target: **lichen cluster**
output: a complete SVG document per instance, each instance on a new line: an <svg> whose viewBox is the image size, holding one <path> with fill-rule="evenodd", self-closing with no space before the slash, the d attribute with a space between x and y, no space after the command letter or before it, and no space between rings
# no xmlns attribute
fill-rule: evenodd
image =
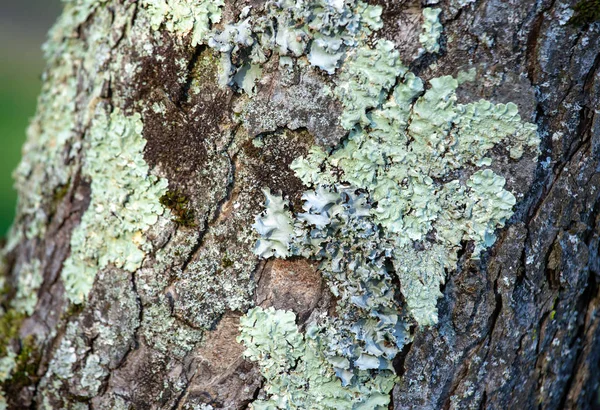
<svg viewBox="0 0 600 410"><path fill-rule="evenodd" d="M142 0L141 6L147 8L149 15L151 27L155 30L159 30L163 25L169 31L181 35L186 35L191 34L191 45L194 46L204 43L209 32L211 25L219 22L221 18L221 8L224 4L223 0L210 1L184 0Z"/></svg>
<svg viewBox="0 0 600 410"><path fill-rule="evenodd" d="M504 189L505 179L492 170L491 148L502 146L511 158L519 159L527 148L537 152L539 143L535 125L521 121L515 104L493 104L485 100L459 105L455 92L459 81L449 76L430 79L428 87L402 64L393 44L385 39L370 43L363 42L347 49L346 56L336 77L333 92L345 107L340 120L342 126L350 131L348 137L335 148L326 150L315 145L306 156L295 160L290 167L309 189L303 194L303 212L292 213L287 201L266 190L266 212L257 216L255 227L260 236L254 252L263 258L301 256L321 261L320 270L337 300L336 316L308 324L319 328L321 354L341 380L343 389L352 389L367 370L378 375L392 373L392 360L409 339L409 325L429 326L438 322L437 301L447 274L456 269L459 251L467 240L475 243L471 256L475 258L495 241L495 230L503 226L512 214L516 200L513 194ZM442 28L438 21L439 9L424 13L426 33L421 40L428 52L439 52L438 38ZM288 377L266 374L273 398L282 395L275 378ZM264 355L250 354L262 367L268 367ZM273 320L284 319L283 313L272 312ZM319 389L313 381L309 389Z"/></svg>
<svg viewBox="0 0 600 410"><path fill-rule="evenodd" d="M320 249L314 238L326 237L335 244L343 240L335 230L322 232L325 227L329 229L333 218L342 215L336 206L350 206L357 194L364 204L359 216L376 228L364 235L365 249L373 249L375 257L386 257L393 261L409 311L420 326L437 323L436 302L446 271L454 270L461 241L474 241L474 257L495 241L494 230L502 226L512 214L512 207L516 201L513 195L504 189L505 180L489 169L474 170L492 163L486 152L502 141L508 144L510 156L518 158L526 147L536 148L538 142L534 125L521 122L515 104L494 104L484 101L464 105L456 103L455 90L459 83L451 77L431 79L429 90L423 91L423 82L409 72L395 88L391 98L366 117L371 123L363 128L361 118L356 118L355 127L343 144L328 153L315 146L307 157L297 159L291 166L306 185L316 189L306 193L305 213L299 213L292 233L288 237L288 249L282 249L280 238L269 246L271 233L258 229L263 238L258 243L256 251L260 256L284 256L288 253L335 260L331 249ZM263 225L272 225L271 232L289 231L290 221L272 218L279 207L257 220ZM346 217L341 223L356 236L358 232ZM311 237L310 249L300 247L308 231ZM356 249L343 254L342 260L351 260ZM279 201L270 196L269 205ZM459 173L465 175L461 181Z"/></svg>
<svg viewBox="0 0 600 410"><path fill-rule="evenodd" d="M266 381L265 391L269 397L253 401L252 406L254 410L295 409L329 409L380 410L387 409L389 402L388 392L393 386L396 377L390 372L380 373L373 377L367 372L361 372L357 382L350 386L344 387L328 365L322 352L327 348L321 335L323 329L312 325L303 336L295 322L296 317L293 312L276 310L272 307L267 309L257 307L250 310L240 321L241 334L238 340L248 346L244 356L258 362Z"/></svg>
<svg viewBox="0 0 600 410"><path fill-rule="evenodd" d="M339 123L350 133L336 148L314 147L291 165L296 175L306 186L303 209L291 209L289 201L265 189L266 211L258 216L254 226L259 236L254 252L262 258L304 257L320 261L320 271L336 300L335 316L313 316L303 335L292 312L253 308L241 320L241 341L247 346L246 356L257 362L267 381L261 397L253 405L254 409L295 408L385 409L389 403L389 393L396 379L391 361L410 340L409 327L435 325L440 286L457 265L457 254L465 241L473 241L473 259L495 242L495 231L511 217L516 198L504 188L506 180L492 170L491 148L506 149L509 156L518 160L526 149L537 150L535 126L521 121L515 104L495 104L485 101L459 105L455 92L459 82L450 76L431 79L428 86L403 65L393 43L372 36L382 25L381 8L358 0L280 0L242 9L239 21L213 28L220 20L223 1L143 0L141 15L156 30L165 29L197 44L204 44L221 53L222 82L252 95L265 63L275 55L283 71L297 64L316 75L330 74L331 93L344 107ZM220 245L233 225L214 221L202 238L202 246L190 263L189 257L200 239L199 233L182 230L154 256L157 265L140 269L153 248L145 235L153 228L155 238L170 220L160 217L168 207L180 225L190 228L203 219L191 211L187 198L177 191L167 191L167 181L151 175L145 156L140 114L125 115L116 107L110 116L100 98L111 53L116 44L110 28L115 17L103 1L70 1L46 51L56 68L49 73L22 163L15 175L21 190L20 217L27 238L41 236L52 211L43 198L62 200L68 192L80 150L83 154L82 180L91 183L91 201L71 239L71 253L61 273L68 299L79 304L86 298L99 271L136 272L136 296L132 290L127 309L145 308L129 328L140 327L139 338L162 354L181 362L226 310L246 310L251 300L253 261L248 247L223 251ZM98 392L112 365L90 349L76 320L68 324L40 388L60 394L62 385L79 374L78 397L94 397ZM11 313L20 319L33 312L42 276L36 261L21 267ZM425 52L438 53L441 29L439 9L424 9L424 31L419 39ZM79 39L75 29L96 10L89 41L92 47L70 47ZM7 377L16 365L15 352L3 348L0 361L0 379ZM94 348L109 349L116 331L101 323ZM80 87L91 90L86 110L76 110L75 102ZM81 86L71 69L81 67L88 77ZM126 76L140 68L118 57L116 63L126 66ZM167 111L164 103L155 103L152 108L159 116ZM147 42L140 55L152 55L154 46ZM189 62L182 58L175 63L184 73ZM253 205L234 203L247 213ZM191 91L198 93L202 85L193 82ZM242 186L252 185L240 174Z"/></svg>
<svg viewBox="0 0 600 410"><path fill-rule="evenodd" d="M304 2L294 0L266 1L264 14L253 14L250 6L243 9L239 23L225 25L225 29L217 31L209 36L208 46L222 53L223 84L235 84L248 92L252 87L252 81L260 76L260 65L264 63L273 52L280 56L280 64L284 66L292 63L291 57L307 56L309 64L332 74L341 62L346 51L365 39L373 31L382 27L380 16L382 10L380 6L371 6L359 0L334 1L320 0L311 0Z"/></svg>
<svg viewBox="0 0 600 410"><path fill-rule="evenodd" d="M87 212L83 215L80 225L74 230L71 241L71 254L65 262L61 273L67 296L72 302L81 303L90 291L97 271L111 264L119 268L132 272L140 267L147 250L144 232L157 221L164 210L158 199L166 193L167 182L149 174L148 166L143 157L143 150L146 142L141 133L143 126L139 114L126 116L116 109L109 117L104 112L97 115L90 130L84 165L82 171L83 176L91 180L91 201Z"/></svg>

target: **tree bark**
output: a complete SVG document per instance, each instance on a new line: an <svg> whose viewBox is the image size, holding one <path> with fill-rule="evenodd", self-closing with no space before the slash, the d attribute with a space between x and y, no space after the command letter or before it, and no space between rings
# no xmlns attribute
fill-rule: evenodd
<svg viewBox="0 0 600 410"><path fill-rule="evenodd" d="M244 409L264 394L264 379L257 363L242 355L246 347L238 341L240 318L255 305L295 312L300 328L319 314L333 314L336 302L314 261L304 258L260 260L253 252L256 236L251 226L264 207L263 187L288 197L293 209L302 210L302 193L307 189L288 166L315 144L332 147L348 137L338 120L344 108L335 96L320 91L332 84L329 74L307 64L285 71L273 55L268 56L254 88L245 91L219 84L221 54L189 28L178 28L175 16L153 22L150 1L69 2L45 49L48 66L36 116L32 121L22 163L15 174L20 197L18 213L0 264L4 280L0 332L1 356L15 356L1 386L8 408L181 409ZM473 244L463 242L456 271L446 271L436 326L411 326L411 340L393 360L397 377L389 408L524 408L596 408L598 401L600 354L599 322L600 142L600 25L571 0L380 1L383 25L371 38L391 40L409 70L424 79L475 71L474 80L462 83L457 92L460 103L485 99L495 103L515 102L522 118L536 124L541 142L538 163L533 154L514 161L498 150L493 153L495 165L517 198L514 215L497 233L498 240L477 259L471 257ZM148 186L135 182L137 163L90 169L90 154L130 134L139 124L142 129L141 157L148 168ZM90 290L80 302L69 296L75 287L61 273L76 248L84 255L83 264L97 263ZM418 53L424 6L441 8L440 52ZM258 14L266 12L261 1L225 1L220 22L212 21L212 31L236 21L246 5ZM126 198L142 196L157 188L161 210L127 209L132 200L112 196L112 187L124 182ZM120 221L123 231L104 236L89 255L95 226L84 215L92 211L109 221ZM115 252L127 259L132 253L113 250L132 239L144 255L138 264L117 258L102 262L103 253Z"/></svg>

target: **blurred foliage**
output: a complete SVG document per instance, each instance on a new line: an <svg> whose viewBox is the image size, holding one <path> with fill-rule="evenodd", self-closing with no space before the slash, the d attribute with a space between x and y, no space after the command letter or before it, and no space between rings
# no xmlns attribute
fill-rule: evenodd
<svg viewBox="0 0 600 410"><path fill-rule="evenodd" d="M35 112L37 97L41 87L41 76L44 65L41 48L46 37L46 33L62 9L60 0L34 0L4 1L0 0L0 52L2 56L0 63L0 140L3 144L0 148L0 239L5 235L13 220L16 206L16 193L13 188L12 171L16 168L21 156L21 148L25 140L27 126Z"/></svg>
<svg viewBox="0 0 600 410"><path fill-rule="evenodd" d="M3 144L0 150L0 237L4 235L13 220L16 203L16 193L13 188L12 172L19 162L21 155L21 147L25 141L26 129L30 118L35 112L37 95L41 87L40 76L41 70L39 66L33 67L29 64L20 62L13 59L13 62L7 61L0 64L0 133Z"/></svg>

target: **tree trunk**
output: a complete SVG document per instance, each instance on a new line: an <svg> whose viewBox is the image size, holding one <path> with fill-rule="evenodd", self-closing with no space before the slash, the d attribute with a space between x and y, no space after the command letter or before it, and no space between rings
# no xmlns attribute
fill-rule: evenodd
<svg viewBox="0 0 600 410"><path fill-rule="evenodd" d="M594 408L598 402L600 351L599 331L600 127L598 112L600 88L600 10L597 1L509 0L373 1L369 3L316 0L290 6L293 2L157 0L69 0L44 49L48 63L38 107L15 179L19 195L18 214L3 251L0 269L4 281L0 325L0 379L7 408L181 409L304 408ZM414 194L404 212L395 198L389 210L400 209L403 228L395 232L391 221L373 216L385 201L375 199L375 189L350 179L350 167L359 174L379 160L375 154L362 164L366 141L343 166L343 156L355 140L375 138L382 147L388 132L408 135L401 148L416 154L417 162L404 168L386 152L375 178L394 168L408 173L398 183L400 195L419 186L433 187L418 203ZM299 249L293 235L323 233L309 217L337 220L364 197L376 240L334 232L320 253ZM364 361L377 356L359 336L350 336L349 358L330 354L340 340L328 334L367 322L377 316L379 336L396 342L374 367ZM358 284L349 256L379 265L387 309L368 307L371 276ZM399 88L420 77L425 85L408 98L405 125L387 132L376 122L401 106ZM317 210L305 192L325 186L340 211ZM354 241L335 271L329 250ZM473 200L480 176L484 191L498 185L493 198ZM456 141L468 138L468 121L477 124L470 145L458 154ZM481 236L465 209L485 216ZM383 324L389 319L404 326L402 340ZM418 129L426 129L428 162L421 153ZM481 99L503 104L481 124L487 106ZM446 92L426 114L427 98L439 90ZM371 260L359 252L374 246L381 256ZM458 196L441 198L455 180ZM352 378L348 386L341 386L339 374ZM512 207L495 203L501 193ZM425 180L416 174L431 168ZM432 202L446 204L430 212ZM351 363L334 367L334 359ZM353 303L346 296L366 298ZM273 237L284 231L281 243Z"/></svg>

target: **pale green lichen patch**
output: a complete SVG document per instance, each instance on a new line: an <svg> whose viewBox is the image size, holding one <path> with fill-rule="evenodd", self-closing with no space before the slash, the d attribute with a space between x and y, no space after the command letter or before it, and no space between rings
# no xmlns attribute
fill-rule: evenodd
<svg viewBox="0 0 600 410"><path fill-rule="evenodd" d="M433 53L438 53L440 49L439 39L443 30L443 27L439 20L439 16L442 10L439 8L424 8L422 12L424 21L422 27L423 31L419 36L419 40L422 46L424 52Z"/></svg>
<svg viewBox="0 0 600 410"><path fill-rule="evenodd" d="M506 180L489 169L476 169L491 165L490 150L500 144L507 148L511 157L518 159L526 148L537 150L539 142L535 125L522 122L515 104L495 104L485 101L458 105L455 92L459 81L449 76L431 79L427 91L422 81L402 65L391 42L379 41L374 48L362 45L350 53L343 66L334 92L343 103L342 125L351 131L346 141L328 153L314 146L307 156L294 161L291 166L303 183L313 189L304 193L304 212L295 214L292 233L283 200L268 194L268 204L281 204L277 209L287 217L278 219L270 209L269 230L260 224L254 225L261 237L254 252L261 256L302 256L320 260L320 269L337 299L337 316L323 321L324 358L344 384L354 384L362 371L392 371L391 361L410 338L408 330L411 320L422 326L437 324L437 300L447 272L455 270L462 241L474 241L473 258L495 241L495 229L503 226L512 213L516 198L503 188ZM395 294L394 276L398 278L409 317L398 314L403 310ZM284 240L277 243L277 253L269 237L281 233Z"/></svg>
<svg viewBox="0 0 600 410"><path fill-rule="evenodd" d="M38 299L37 293L43 281L43 277L39 260L35 259L29 263L26 263L22 266L17 275L17 291L15 296L10 305L18 312L30 315L33 313Z"/></svg>
<svg viewBox="0 0 600 410"><path fill-rule="evenodd" d="M392 274L385 267L386 257L390 256L394 244L385 240L385 231L370 217L371 207L365 194L339 185L334 190L319 185L315 191L308 191L303 195L305 212L297 214L291 242L287 251L291 254L321 260L320 270L327 281L331 291L338 300L336 308L338 315L325 321L323 337L328 347L324 353L338 375L346 383L350 383L363 369L392 370L392 360L408 340L406 319L400 315L400 307L396 300Z"/></svg>
<svg viewBox="0 0 600 410"><path fill-rule="evenodd" d="M436 300L440 296L439 287L445 276L444 269L453 270L456 262L456 254L463 240L475 242L474 257L495 241L494 230L502 226L511 215L515 197L503 188L505 180L488 169L472 173L464 182L450 176L466 167L471 168L492 162L484 156L498 143L504 142L513 156L518 157L526 147L537 148L538 140L534 125L521 122L515 104L492 104L485 101L464 105L456 103L455 90L459 83L451 77L442 77L430 80L430 88L417 98L423 87L420 80L409 73L396 87L391 99L368 115L369 125L352 131L347 141L327 156L316 147L307 157L294 161L292 167L305 184L322 190L341 193L339 184L350 184L344 191L363 190L368 209L364 218L381 229L380 241L390 240L386 249L379 249L378 253L391 257L401 280L402 291L412 316L421 326L437 322ZM322 258L323 253L309 252L309 256ZM316 221L305 218L314 231Z"/></svg>
<svg viewBox="0 0 600 410"><path fill-rule="evenodd" d="M391 42L386 40L379 40L374 48L363 46L356 49L351 53L345 62L338 79L336 81L337 85L334 92L344 106L344 111L341 118L341 124L345 129L350 129L356 124L368 125L370 121L365 114L367 110L378 107L387 97L387 92L395 85L396 79L407 71L400 61L398 53Z"/></svg>
<svg viewBox="0 0 600 410"><path fill-rule="evenodd" d="M110 264L131 272L140 267L147 249L144 233L150 225L153 225L165 210L158 200L166 192L167 182L150 175L148 166L143 157L143 152L146 142L142 136L142 124L139 113L127 117L116 109L110 116L99 114L95 119L89 131L88 143L82 174L91 180L91 202L79 225L73 233L71 244L71 254L64 264L62 275L68 298L75 303L81 303L91 288L97 271Z"/></svg>
<svg viewBox="0 0 600 410"><path fill-rule="evenodd" d="M5 356L0 359L0 383L1 383L9 379L12 372L16 365L16 359L17 355L10 347L6 352Z"/></svg>
<svg viewBox="0 0 600 410"><path fill-rule="evenodd" d="M200 1L196 0L182 0L178 1L168 0L142 0L141 6L147 8L151 25L154 30L158 30L163 25L168 31L182 35L186 35L191 34L191 42L192 46L204 43L210 30L212 24L218 23L221 18L221 8L224 4L223 0L204 0Z"/></svg>
<svg viewBox="0 0 600 410"><path fill-rule="evenodd" d="M385 371L373 376L367 371L361 371L355 383L344 386L331 369L322 352L327 348L321 335L322 329L315 325L308 328L306 334L301 334L295 322L295 316L293 312L256 307L252 309L240 320L241 334L238 340L244 343L247 348L245 355L252 360L258 362L261 372L266 379L265 397L253 402L251 406L256 410L283 409L347 409L382 410L388 408L390 398L389 393L393 386L396 378L392 371Z"/></svg>
<svg viewBox="0 0 600 410"><path fill-rule="evenodd" d="M18 196L17 213L13 230L10 235L8 249L12 248L23 236L28 239L39 237L44 234L55 207L50 203L57 189L68 185L69 178L72 174L73 160L79 147L76 142L78 118L75 108L78 86L88 88L88 78L73 76L73 61L88 67L91 63L96 64L102 53L96 49L91 51L83 47L81 39L75 30L97 9L104 6L105 1L89 0L68 0L60 17L49 33L49 40L43 47L45 57L48 62L48 68L43 75L43 85L38 101L36 114L27 131L27 140L23 148L21 161L13 175ZM102 78L92 70L89 77L101 83ZM98 30L98 35L103 36L105 31Z"/></svg>
<svg viewBox="0 0 600 410"><path fill-rule="evenodd" d="M50 74L53 78L45 82L40 96L38 100L38 111L27 132L28 137L23 149L23 158L13 175L19 196L17 221L22 220L26 223L25 237L32 238L44 234L46 222L49 217L49 209L45 206L45 198L52 198L56 187L67 184L70 173L70 168L64 165L64 153L66 144L74 137L72 126L75 120L74 116L76 88L76 80L67 69L58 68ZM18 240L16 232L10 236L13 241Z"/></svg>

